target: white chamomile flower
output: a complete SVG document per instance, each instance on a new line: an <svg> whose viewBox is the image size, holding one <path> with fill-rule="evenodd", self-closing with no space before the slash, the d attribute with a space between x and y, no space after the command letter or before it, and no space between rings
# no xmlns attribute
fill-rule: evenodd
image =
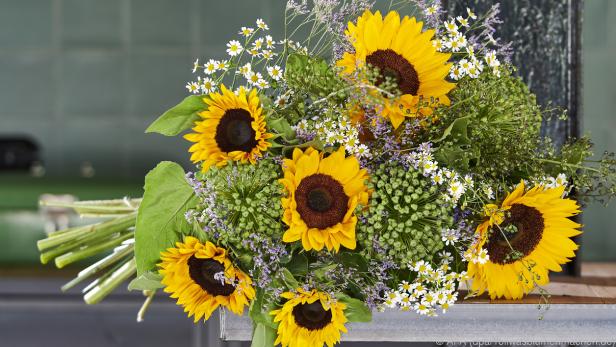
<svg viewBox="0 0 616 347"><path fill-rule="evenodd" d="M196 59L193 64L192 74L193 73L195 73L200 66L199 65L199 59Z"/></svg>
<svg viewBox="0 0 616 347"><path fill-rule="evenodd" d="M400 292L400 297L399 304L403 307L409 307L412 305L412 301L409 294L405 292L401 293Z"/></svg>
<svg viewBox="0 0 616 347"><path fill-rule="evenodd" d="M422 260L417 262L416 262L413 267L413 271L417 272L420 274L426 274L432 271L432 266L428 263Z"/></svg>
<svg viewBox="0 0 616 347"><path fill-rule="evenodd" d="M420 296L426 293L427 291L426 287L422 284L420 283L416 283L415 287L413 288L413 292L416 293L417 296Z"/></svg>
<svg viewBox="0 0 616 347"><path fill-rule="evenodd" d="M271 50L263 50L262 53L262 57L266 59L267 60L271 60L276 54Z"/></svg>
<svg viewBox="0 0 616 347"><path fill-rule="evenodd" d="M458 27L453 19L450 21L446 21L444 24L447 31L451 33L456 33L456 35L458 31Z"/></svg>
<svg viewBox="0 0 616 347"><path fill-rule="evenodd" d="M186 87L190 93L196 94L199 92L200 88L200 86L198 82L194 82L194 81L192 82L188 82L186 86Z"/></svg>
<svg viewBox="0 0 616 347"><path fill-rule="evenodd" d="M260 89L264 89L269 88L269 84L266 80L262 79L260 79L256 82L256 86Z"/></svg>
<svg viewBox="0 0 616 347"><path fill-rule="evenodd" d="M458 239L454 232L447 231L442 237L442 241L448 246L453 245L456 241L457 243Z"/></svg>
<svg viewBox="0 0 616 347"><path fill-rule="evenodd" d="M468 72L468 71L473 65L471 62L466 59L461 59L458 64L459 68L466 73Z"/></svg>
<svg viewBox="0 0 616 347"><path fill-rule="evenodd" d="M216 69L221 71L225 71L228 70L229 66L229 62L226 60L220 60L222 61L217 61Z"/></svg>
<svg viewBox="0 0 616 347"><path fill-rule="evenodd" d="M263 38L259 38L253 42L253 47L258 50L260 50L263 46L264 40Z"/></svg>
<svg viewBox="0 0 616 347"><path fill-rule="evenodd" d="M282 77L282 69L277 65L273 66L267 67L267 71L271 78L277 81L279 81Z"/></svg>
<svg viewBox="0 0 616 347"><path fill-rule="evenodd" d="M485 194L488 199L495 199L495 195L492 187L488 186L489 185L484 185L482 188L483 193Z"/></svg>
<svg viewBox="0 0 616 347"><path fill-rule="evenodd" d="M433 306L438 302L437 293L433 292L429 292L425 295L424 296L424 302L428 304L429 306Z"/></svg>
<svg viewBox="0 0 616 347"><path fill-rule="evenodd" d="M481 70L478 65L472 65L468 70L467 72L468 74L471 78L476 78L480 76Z"/></svg>
<svg viewBox="0 0 616 347"><path fill-rule="evenodd" d="M430 306L425 302L420 302L422 303L417 303L413 308L415 311L421 315L427 315L430 311Z"/></svg>
<svg viewBox="0 0 616 347"><path fill-rule="evenodd" d="M453 257L451 253L446 251L442 251L438 253L438 257L440 258L442 263L447 264L453 261Z"/></svg>
<svg viewBox="0 0 616 347"><path fill-rule="evenodd" d="M356 146L355 151L355 155L362 158L369 158L371 157L370 152L368 146L364 144L359 144L361 145Z"/></svg>
<svg viewBox="0 0 616 347"><path fill-rule="evenodd" d="M401 291L410 292L412 288L410 283L406 281L402 281L399 286L399 290Z"/></svg>
<svg viewBox="0 0 616 347"><path fill-rule="evenodd" d="M215 91L216 87L216 85L214 81L210 78L206 77L201 82L201 89L204 93L209 94Z"/></svg>
<svg viewBox="0 0 616 347"><path fill-rule="evenodd" d="M241 66L238 70L238 74L240 74L244 76L244 77L248 79L247 75L252 72L252 67L250 63L246 63L245 65Z"/></svg>
<svg viewBox="0 0 616 347"><path fill-rule="evenodd" d="M564 173L562 173L556 176L555 182L557 186L567 186L568 182L567 177Z"/></svg>
<svg viewBox="0 0 616 347"><path fill-rule="evenodd" d="M466 47L468 43L468 42L465 36L461 34L459 34L456 38L457 41L459 46L462 47Z"/></svg>
<svg viewBox="0 0 616 347"><path fill-rule="evenodd" d="M426 7L425 13L426 15L431 16L436 15L438 12L439 8L438 4L435 4L431 6L427 8Z"/></svg>
<svg viewBox="0 0 616 347"><path fill-rule="evenodd" d="M453 199L457 201L462 195L464 193L465 189L462 183L458 181L454 181L450 182L448 190Z"/></svg>
<svg viewBox="0 0 616 347"><path fill-rule="evenodd" d="M472 178L472 176L467 174L463 178L464 184L468 187L472 187L474 186L474 182Z"/></svg>
<svg viewBox="0 0 616 347"><path fill-rule="evenodd" d="M450 74L451 79L458 80L464 76L464 72L459 66L455 65L453 65Z"/></svg>
<svg viewBox="0 0 616 347"><path fill-rule="evenodd" d="M215 60L211 59L204 65L204 73L208 74L209 75L217 71L218 62Z"/></svg>
<svg viewBox="0 0 616 347"><path fill-rule="evenodd" d="M434 171L438 168L437 164L433 161L429 160L427 160L422 164L423 171L425 174L429 174Z"/></svg>
<svg viewBox="0 0 616 347"><path fill-rule="evenodd" d="M247 73L245 77L251 84L256 85L262 78L262 77L261 73L257 72L256 73L251 71L252 72Z"/></svg>
<svg viewBox="0 0 616 347"><path fill-rule="evenodd" d="M460 51L461 47L460 42L459 42L457 37L453 37L448 41L446 42L446 46L452 50L450 51L456 52Z"/></svg>
<svg viewBox="0 0 616 347"><path fill-rule="evenodd" d="M433 47L438 51L442 51L444 49L445 45L444 45L442 40L437 39L432 41Z"/></svg>
<svg viewBox="0 0 616 347"><path fill-rule="evenodd" d="M256 57L260 55L260 54L259 50L258 50L253 47L254 48L247 49L248 54L253 57Z"/></svg>
<svg viewBox="0 0 616 347"><path fill-rule="evenodd" d="M265 41L266 47L271 49L272 48L274 47L275 42L272 37L273 36L267 35L265 37Z"/></svg>
<svg viewBox="0 0 616 347"><path fill-rule="evenodd" d="M263 19L259 18L256 22L257 27L263 30L269 30L269 28L267 24L265 23Z"/></svg>
<svg viewBox="0 0 616 347"><path fill-rule="evenodd" d="M468 19L461 17L463 16L459 16L457 17L456 18L458 22L459 22L461 26L466 27L470 26L469 25Z"/></svg>
<svg viewBox="0 0 616 347"><path fill-rule="evenodd" d="M444 181L444 179L441 173L439 172L438 172L432 176L432 182L436 184L441 185Z"/></svg>
<svg viewBox="0 0 616 347"><path fill-rule="evenodd" d="M466 8L468 16L472 19L477 19L477 17L475 13L469 8L468 7Z"/></svg>
<svg viewBox="0 0 616 347"><path fill-rule="evenodd" d="M251 35L254 31L254 29L249 27L241 27L239 34L245 36L243 37L247 37Z"/></svg>
<svg viewBox="0 0 616 347"><path fill-rule="evenodd" d="M243 48L239 41L235 40L233 40L227 43L227 53L231 56L236 56L240 53L242 52Z"/></svg>
<svg viewBox="0 0 616 347"><path fill-rule="evenodd" d="M479 253L473 260L473 263L482 265L486 263L489 259L489 257L488 253L486 249L481 249Z"/></svg>

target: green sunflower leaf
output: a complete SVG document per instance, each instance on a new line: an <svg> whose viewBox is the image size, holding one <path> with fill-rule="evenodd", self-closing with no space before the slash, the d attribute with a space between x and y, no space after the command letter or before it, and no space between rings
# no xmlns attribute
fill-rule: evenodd
<svg viewBox="0 0 616 347"><path fill-rule="evenodd" d="M161 282L163 276L157 273L148 271L148 272L143 273L136 278L131 281L128 286L128 290L134 291L135 290L154 290L159 289L165 287Z"/></svg>
<svg viewBox="0 0 616 347"><path fill-rule="evenodd" d="M256 293L256 297L251 303L249 310L249 315L251 319L254 323L266 325L268 327L272 328L276 328L276 324L273 320L273 316L269 313L276 308L273 303L266 305L264 301L264 292L262 288L257 288Z"/></svg>
<svg viewBox="0 0 616 347"><path fill-rule="evenodd" d="M272 328L260 323L257 323L254 329L252 342L250 347L270 347L274 346L274 343L276 339L277 334L276 329Z"/></svg>
<svg viewBox="0 0 616 347"><path fill-rule="evenodd" d="M192 95L187 97L181 102L164 113L146 129L146 133L158 133L167 136L175 136L192 127L195 122L200 119L198 112L202 111L208 107L204 102L202 95Z"/></svg>
<svg viewBox="0 0 616 347"><path fill-rule="evenodd" d="M336 294L336 298L347 306L344 312L345 316L349 322L370 322L372 319L372 313L370 309L365 305L363 301L351 297L342 293Z"/></svg>
<svg viewBox="0 0 616 347"><path fill-rule="evenodd" d="M178 164L171 162L162 162L148 174L145 179L144 194L143 199L138 211L135 235L135 255L137 262L137 272L138 276L155 269L156 265L160 260L160 253L173 245L180 240L180 235L190 232L192 227L186 221L184 215L186 211L196 206L198 201L192 189L186 180L184 171Z"/></svg>

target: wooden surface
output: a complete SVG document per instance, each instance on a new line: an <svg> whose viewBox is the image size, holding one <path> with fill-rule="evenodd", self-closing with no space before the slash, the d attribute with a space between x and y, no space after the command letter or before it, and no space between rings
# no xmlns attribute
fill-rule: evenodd
<svg viewBox="0 0 616 347"><path fill-rule="evenodd" d="M550 294L549 302L552 304L616 304L616 263L582 263L582 277L576 277L556 275L552 277L552 282L543 288ZM541 297L536 289L535 294L530 295L520 300L513 301L503 300L490 300L488 296L484 295L459 302L460 303L471 303L513 304L536 304L541 302Z"/></svg>

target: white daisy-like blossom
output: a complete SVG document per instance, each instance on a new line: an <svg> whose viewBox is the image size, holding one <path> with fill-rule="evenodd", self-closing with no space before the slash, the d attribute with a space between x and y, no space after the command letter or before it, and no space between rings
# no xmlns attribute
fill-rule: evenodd
<svg viewBox="0 0 616 347"><path fill-rule="evenodd" d="M444 229L442 232L442 240L445 244L446 246L450 246L455 244L459 239L456 230L452 229Z"/></svg>
<svg viewBox="0 0 616 347"><path fill-rule="evenodd" d="M194 94L198 94L200 90L200 84L197 82L192 81L187 83L186 87L188 90L190 92Z"/></svg>
<svg viewBox="0 0 616 347"><path fill-rule="evenodd" d="M199 63L199 59L198 58L194 61L193 66L192 73L195 73L198 69L200 67Z"/></svg>
<svg viewBox="0 0 616 347"><path fill-rule="evenodd" d="M242 52L243 48L240 42L236 40L233 40L227 43L227 54L229 54L231 56L236 56L240 54Z"/></svg>
<svg viewBox="0 0 616 347"><path fill-rule="evenodd" d="M450 40L446 42L446 47L450 49L453 52L459 52L462 47L463 47L458 40L457 36L455 36L450 38Z"/></svg>
<svg viewBox="0 0 616 347"><path fill-rule="evenodd" d="M275 42L272 37L273 36L267 35L265 37L265 43L267 48L270 49L274 48Z"/></svg>
<svg viewBox="0 0 616 347"><path fill-rule="evenodd" d="M454 201L458 201L460 198L464 193L466 189L464 185L460 182L456 180L454 180L450 182L448 189L448 191L451 197Z"/></svg>
<svg viewBox="0 0 616 347"><path fill-rule="evenodd" d="M202 91L206 94L208 94L213 93L216 89L216 84L211 78L207 77L201 81L200 87Z"/></svg>
<svg viewBox="0 0 616 347"><path fill-rule="evenodd" d="M259 50L253 47L254 48L247 49L248 54L253 57L256 57L260 55L260 54Z"/></svg>
<svg viewBox="0 0 616 347"><path fill-rule="evenodd" d="M446 21L445 24L444 24L447 31L452 34L457 34L458 32L458 27L454 20L453 19L450 21Z"/></svg>
<svg viewBox="0 0 616 347"><path fill-rule="evenodd" d="M227 60L219 60L221 61L217 61L216 69L221 71L225 71L228 70L229 66L229 61Z"/></svg>
<svg viewBox="0 0 616 347"><path fill-rule="evenodd" d="M372 155L368 147L360 142L358 129L346 117L341 117L334 119L326 117L323 119L316 119L303 123L301 122L294 128L301 133L314 133L319 140L326 146L343 146L347 152L354 155L359 158L371 158ZM343 110L338 112L333 112L333 114L344 114Z"/></svg>
<svg viewBox="0 0 616 347"><path fill-rule="evenodd" d="M436 172L431 176L432 180L433 183L439 185L443 184L444 180L444 178L441 172Z"/></svg>
<svg viewBox="0 0 616 347"><path fill-rule="evenodd" d="M466 59L461 59L458 63L459 68L465 73L468 73L469 69L474 65L471 62Z"/></svg>
<svg viewBox="0 0 616 347"><path fill-rule="evenodd" d="M253 47L258 50L262 49L264 41L264 38L257 38L253 43Z"/></svg>
<svg viewBox="0 0 616 347"><path fill-rule="evenodd" d="M254 31L254 29L249 27L241 27L239 34L245 37L247 37L251 35Z"/></svg>
<svg viewBox="0 0 616 347"><path fill-rule="evenodd" d="M259 79L256 83L255 85L260 89L265 89L269 88L269 83L265 80L263 79Z"/></svg>
<svg viewBox="0 0 616 347"><path fill-rule="evenodd" d="M429 7L425 9L425 14L428 16L432 16L438 13L439 8L438 4L433 4L435 5L429 6Z"/></svg>
<svg viewBox="0 0 616 347"><path fill-rule="evenodd" d="M276 54L271 50L263 50L261 54L262 57L267 60L271 60L272 58L276 56Z"/></svg>
<svg viewBox="0 0 616 347"><path fill-rule="evenodd" d="M396 308L402 311L412 311L421 315L436 316L439 311L446 312L458 299L457 291L460 281L467 279L467 274L464 272L458 273L451 271L449 264L454 259L449 252L442 252L443 257L440 263L433 265L422 260L409 264L409 270L412 272L409 277L412 281L404 280L399 283L396 290L391 290L384 295L383 300L383 307ZM433 269L435 265L437 269Z"/></svg>
<svg viewBox="0 0 616 347"><path fill-rule="evenodd" d="M210 59L204 66L204 73L210 75L217 71L218 62L216 60Z"/></svg>
<svg viewBox="0 0 616 347"><path fill-rule="evenodd" d="M257 27L263 30L269 30L269 28L267 24L265 23L263 19L259 18L256 22Z"/></svg>
<svg viewBox="0 0 616 347"><path fill-rule="evenodd" d="M469 22L468 19L461 17L463 16L460 16L456 17L456 18L459 24L464 27L468 27L469 26Z"/></svg>
<svg viewBox="0 0 616 347"><path fill-rule="evenodd" d="M283 72L280 66L276 65L272 66L267 67L267 71L271 78L274 80L278 81L282 79L283 73Z"/></svg>
<svg viewBox="0 0 616 347"><path fill-rule="evenodd" d="M489 260L489 256L487 250L482 248L479 252L472 260L473 263L476 264L481 264L481 265L485 264Z"/></svg>
<svg viewBox="0 0 616 347"><path fill-rule="evenodd" d="M437 39L432 41L433 46L437 51L442 52L445 47L445 45L442 40Z"/></svg>
<svg viewBox="0 0 616 347"><path fill-rule="evenodd" d="M477 19L477 17L475 13L469 8L468 7L466 8L468 16L472 19Z"/></svg>
<svg viewBox="0 0 616 347"><path fill-rule="evenodd" d="M457 80L458 80L463 77L464 77L465 73L463 69L462 70L458 64L454 64L451 68L450 75L449 75L452 79Z"/></svg>
<svg viewBox="0 0 616 347"><path fill-rule="evenodd" d="M483 184L481 189L482 191L488 199L495 199L495 195L493 189L490 185L486 184Z"/></svg>
<svg viewBox="0 0 616 347"><path fill-rule="evenodd" d="M252 72L252 67L251 63L247 63L237 69L237 73L243 76L248 79L247 75Z"/></svg>
<svg viewBox="0 0 616 347"><path fill-rule="evenodd" d="M439 259L445 264L448 264L454 260L454 259L451 253L447 251L440 251L438 254Z"/></svg>
<svg viewBox="0 0 616 347"><path fill-rule="evenodd" d="M263 79L262 74L258 72L253 72L251 71L245 75L246 78L250 84L255 85L262 79Z"/></svg>

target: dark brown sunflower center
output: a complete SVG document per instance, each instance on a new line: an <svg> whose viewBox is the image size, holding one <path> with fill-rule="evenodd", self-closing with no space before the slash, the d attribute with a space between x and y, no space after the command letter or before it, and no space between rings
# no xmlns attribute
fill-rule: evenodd
<svg viewBox="0 0 616 347"><path fill-rule="evenodd" d="M309 330L318 330L327 326L332 320L332 315L331 310L325 310L320 302L318 300L310 304L300 304L294 307L292 312L295 319L296 324Z"/></svg>
<svg viewBox="0 0 616 347"><path fill-rule="evenodd" d="M540 242L543 235L544 225L544 220L542 214L535 208L520 204L514 204L507 212L506 218L502 224L498 227L496 226L492 229L492 233L488 242L487 247L488 254L491 262L502 264L507 264L512 263L530 254Z"/></svg>
<svg viewBox="0 0 616 347"><path fill-rule="evenodd" d="M420 83L418 74L413 65L401 55L390 49L384 50L377 50L366 57L366 62L374 67L379 69L380 76L375 83L379 85L389 78L396 83L401 92L405 94L417 95L419 89Z"/></svg>
<svg viewBox="0 0 616 347"><path fill-rule="evenodd" d="M241 109L228 109L222 117L216 129L215 139L220 150L224 152L241 151L246 152L250 152L253 148L257 146L256 134L251 124L253 120L252 116L247 110Z"/></svg>
<svg viewBox="0 0 616 347"><path fill-rule="evenodd" d="M210 259L201 259L193 256L188 260L189 274L192 280L196 283L204 290L212 295L230 296L235 291L235 287L231 284L227 283L222 279L217 277L224 273L224 266L216 260Z"/></svg>
<svg viewBox="0 0 616 347"><path fill-rule="evenodd" d="M345 194L343 186L331 176L322 174L313 174L303 179L297 188L295 198L297 205L297 210L303 220L309 228L313 228L324 229L332 226L342 221L348 209L348 196Z"/></svg>

